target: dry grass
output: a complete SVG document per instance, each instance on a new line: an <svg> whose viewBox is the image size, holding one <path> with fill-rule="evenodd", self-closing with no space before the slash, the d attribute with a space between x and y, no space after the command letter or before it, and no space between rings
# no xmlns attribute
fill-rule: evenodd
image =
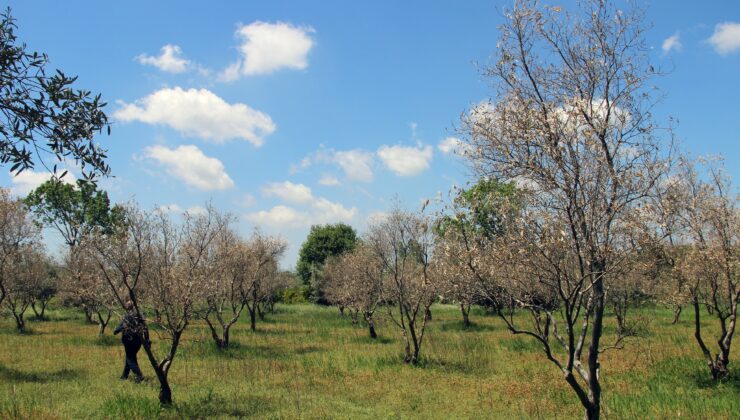
<svg viewBox="0 0 740 420"><path fill-rule="evenodd" d="M235 347L226 351L216 350L203 326L197 323L188 331L171 373L175 407L161 410L157 402L157 383L142 354L140 360L148 380L139 385L118 380L123 361L123 350L116 338L97 339L95 326L86 325L74 310L51 310L52 321L30 323L31 334L17 334L7 316L0 321L0 417L44 418L157 417L360 418L462 418L581 417L581 408L555 368L546 362L538 346L531 339L511 336L495 318L474 312L475 327L465 330L455 306L435 306L433 322L422 351L423 363L417 367L403 365L401 341L390 324L379 326L380 340L370 340L365 329L340 318L335 309L306 305L282 306L252 334L244 321L232 330ZM606 414L612 418L730 418L738 416L738 374L723 384L712 383L694 342L687 318L674 327L666 310L642 309L640 314L651 320L643 338L630 342L625 350L605 353L602 364Z"/></svg>

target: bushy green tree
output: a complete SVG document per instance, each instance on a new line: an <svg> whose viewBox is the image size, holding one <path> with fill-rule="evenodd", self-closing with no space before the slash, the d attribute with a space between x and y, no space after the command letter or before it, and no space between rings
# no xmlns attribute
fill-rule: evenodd
<svg viewBox="0 0 740 420"><path fill-rule="evenodd" d="M110 233L116 224L122 220L121 209L115 206L111 208L107 192L98 188L94 183L78 180L74 186L57 179L52 178L29 193L24 201L41 223L54 228L60 233L68 246L73 247L80 241L82 237L96 228L102 229L104 233Z"/></svg>
<svg viewBox="0 0 740 420"><path fill-rule="evenodd" d="M311 287L312 299L319 303L326 303L321 292L321 272L326 259L330 256L337 256L347 251L353 250L357 242L357 235L355 230L349 225L342 223L337 224L317 225L312 226L307 238L300 249L297 267L297 273L305 284Z"/></svg>

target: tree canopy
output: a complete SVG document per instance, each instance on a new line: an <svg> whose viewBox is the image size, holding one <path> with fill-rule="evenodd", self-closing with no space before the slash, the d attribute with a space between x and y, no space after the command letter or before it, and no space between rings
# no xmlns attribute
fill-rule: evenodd
<svg viewBox="0 0 740 420"><path fill-rule="evenodd" d="M51 169L44 160L45 156L53 155L55 163L70 159L80 166L84 179L93 179L98 175L106 175L111 171L106 163L106 150L94 141L94 135L105 128L110 129L107 117L102 109L106 104L99 96L85 90L79 90L71 87L77 81L77 76L68 76L58 69L51 75L47 74L48 58L46 54L27 51L25 44L18 41L15 33L17 26L9 8L0 15L0 163L11 165L10 171L17 174L27 169L32 169L39 163L56 173L56 163Z"/></svg>
<svg viewBox="0 0 740 420"><path fill-rule="evenodd" d="M336 224L318 225L312 226L305 242L303 243L299 252L299 259L297 265L297 272L305 284L309 284L315 280L315 273L321 270L326 260L330 256L337 256L347 251L353 250L357 242L357 235L355 230L351 226L341 223Z"/></svg>
<svg viewBox="0 0 740 420"><path fill-rule="evenodd" d="M29 193L25 202L39 221L58 230L68 246L75 246L83 236L95 228L100 228L105 233L110 233L114 226L123 220L121 209L115 206L111 208L107 192L98 188L95 184L80 179L74 185L52 178Z"/></svg>

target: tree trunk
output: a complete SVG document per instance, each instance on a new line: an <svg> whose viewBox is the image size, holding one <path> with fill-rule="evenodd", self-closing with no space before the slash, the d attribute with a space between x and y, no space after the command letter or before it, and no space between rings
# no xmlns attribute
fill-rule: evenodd
<svg viewBox="0 0 740 420"><path fill-rule="evenodd" d="M425 318L427 321L431 321L432 319L432 313L430 309L431 308L427 308L425 312Z"/></svg>
<svg viewBox="0 0 740 420"><path fill-rule="evenodd" d="M343 306L339 306L339 310L341 318L342 317L344 317L345 313L344 315L345 307Z"/></svg>
<svg viewBox="0 0 740 420"><path fill-rule="evenodd" d="M40 310L36 308L36 305L37 301L35 300L31 303L31 307L35 317L35 319L39 320L43 320L44 318L44 314L46 305L42 301L40 306Z"/></svg>
<svg viewBox="0 0 740 420"><path fill-rule="evenodd" d="M263 321L265 320L265 311L262 307L262 305L257 305L257 312L260 320Z"/></svg>
<svg viewBox="0 0 740 420"><path fill-rule="evenodd" d="M17 313L13 312L13 315L15 319L16 325L16 327L19 332L23 332L25 329L25 324L24 315L21 311L21 313Z"/></svg>
<svg viewBox="0 0 740 420"><path fill-rule="evenodd" d="M90 324L94 324L97 323L93 320L92 316L92 310L88 307L85 305L84 307L83 305L83 310L85 317L85 319L86 323Z"/></svg>
<svg viewBox="0 0 740 420"><path fill-rule="evenodd" d="M591 342L589 346L588 361L588 403L585 407L586 411L586 417L589 419L598 419L600 415L601 388L599 379L600 367L599 357L600 341L603 331L603 319L605 308L604 275L606 267L605 261L599 260L591 263L592 271L596 277L592 287L594 310L593 326L591 332Z"/></svg>
<svg viewBox="0 0 740 420"><path fill-rule="evenodd" d="M109 322L112 315L112 311L108 310L107 316L104 318L100 311L96 311L98 319L99 331L99 337L103 337L105 332L105 330Z"/></svg>
<svg viewBox="0 0 740 420"><path fill-rule="evenodd" d="M682 305L676 305L673 312L674 313L674 317L672 323L672 325L674 325L678 323L680 315L682 311Z"/></svg>
<svg viewBox="0 0 740 420"><path fill-rule="evenodd" d="M364 317L368 325L370 337L372 339L376 339L377 337L374 324L373 315L371 312L364 312Z"/></svg>
<svg viewBox="0 0 740 420"><path fill-rule="evenodd" d="M172 392L170 387L166 375L162 381L160 378L160 384L159 401L162 406L172 406Z"/></svg>
<svg viewBox="0 0 740 420"><path fill-rule="evenodd" d="M221 348L225 349L229 347L230 341L230 333L229 335L230 326L224 326L223 329L223 338L221 344Z"/></svg>
<svg viewBox="0 0 740 420"><path fill-rule="evenodd" d="M252 310L249 310L250 316L250 328L252 331L256 331L256 308Z"/></svg>
<svg viewBox="0 0 740 420"><path fill-rule="evenodd" d="M470 327L471 325L469 318L470 306L471 305L467 305L467 309L465 304L461 303L460 306L463 318L463 326L466 328Z"/></svg>

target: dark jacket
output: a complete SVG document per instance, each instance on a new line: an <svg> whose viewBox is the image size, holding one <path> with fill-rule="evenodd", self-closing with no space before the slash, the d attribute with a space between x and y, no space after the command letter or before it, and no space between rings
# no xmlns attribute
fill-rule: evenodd
<svg viewBox="0 0 740 420"><path fill-rule="evenodd" d="M143 324L142 320L134 314L127 314L121 321L114 331L114 334L122 333L122 341L124 345L141 346L142 342Z"/></svg>

